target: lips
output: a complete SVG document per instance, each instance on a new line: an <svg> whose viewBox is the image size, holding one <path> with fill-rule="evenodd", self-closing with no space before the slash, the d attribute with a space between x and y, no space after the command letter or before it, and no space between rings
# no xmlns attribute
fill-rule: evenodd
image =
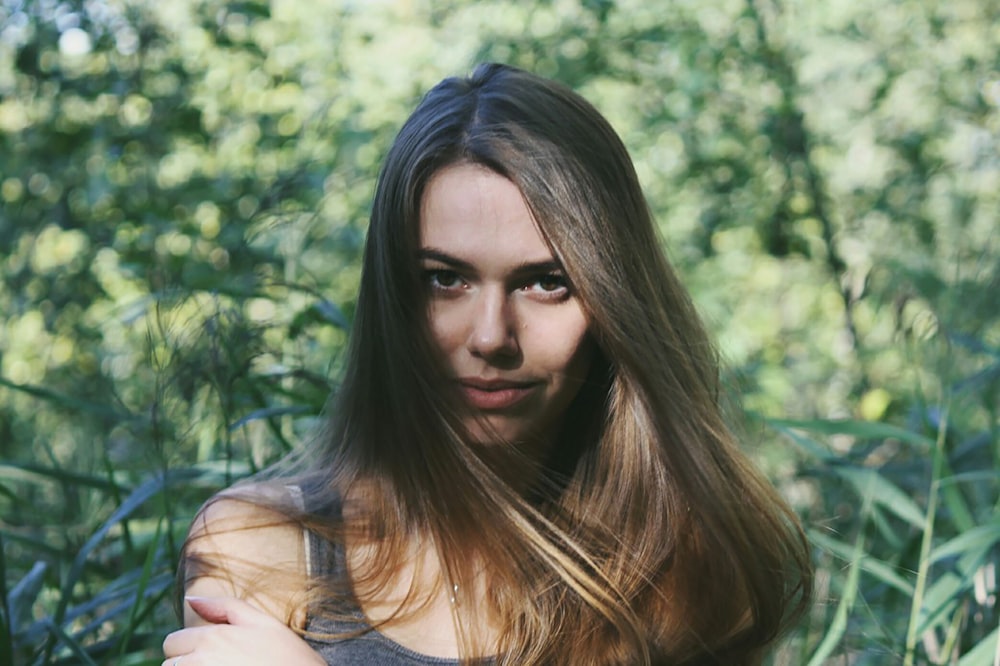
<svg viewBox="0 0 1000 666"><path fill-rule="evenodd" d="M466 400L475 408L486 411L507 409L514 406L529 396L537 384L532 382L514 382L506 380L485 380L478 378L460 378L459 383Z"/></svg>

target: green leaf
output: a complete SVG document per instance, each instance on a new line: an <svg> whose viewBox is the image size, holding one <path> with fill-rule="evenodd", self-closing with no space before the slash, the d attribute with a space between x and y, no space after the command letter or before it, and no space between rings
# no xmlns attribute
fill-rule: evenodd
<svg viewBox="0 0 1000 666"><path fill-rule="evenodd" d="M798 429L784 426L774 420L768 420L767 422L772 428L790 438L804 450L813 457L821 461L825 461L835 458L835 454L827 447L810 437L805 436Z"/></svg>
<svg viewBox="0 0 1000 666"><path fill-rule="evenodd" d="M266 419L277 416L305 414L308 413L314 413L314 409L308 406L300 405L291 405L293 406L271 407L255 410L243 417L239 419L229 427L230 431L238 429L244 425L257 420Z"/></svg>
<svg viewBox="0 0 1000 666"><path fill-rule="evenodd" d="M120 420L126 420L130 415L126 414L119 410L102 403L92 402L68 395L63 394L45 387L13 382L0 376L0 386L35 397L55 405L59 408L87 413L95 416L108 417Z"/></svg>
<svg viewBox="0 0 1000 666"><path fill-rule="evenodd" d="M990 634L980 641L959 660L958 666L995 666L998 653L1000 653L1000 645L998 645L998 637L1000 637L1000 627L993 630Z"/></svg>
<svg viewBox="0 0 1000 666"><path fill-rule="evenodd" d="M2 537L0 537L0 657L4 663L13 664L14 655L13 638L17 625L14 620L7 589L6 554Z"/></svg>
<svg viewBox="0 0 1000 666"><path fill-rule="evenodd" d="M98 666L83 647L50 618L46 618L48 627L54 636L61 642L68 647L76 659L78 659L80 664L86 666Z"/></svg>
<svg viewBox="0 0 1000 666"><path fill-rule="evenodd" d="M872 502L884 510L897 516L920 530L924 528L925 517L924 513L914 501L897 486L876 470L870 469L844 466L833 468L834 473L851 483L861 498L870 498Z"/></svg>
<svg viewBox="0 0 1000 666"><path fill-rule="evenodd" d="M851 553L847 576L842 587L842 595L835 612L833 621L827 629L821 641L808 662L807 666L822 666L833 653L846 632L849 618L857 597L860 575L862 569L861 562L865 549L865 539L859 535Z"/></svg>
<svg viewBox="0 0 1000 666"><path fill-rule="evenodd" d="M768 423L775 427L799 429L826 435L848 435L864 440L877 440L894 439L929 448L934 445L934 440L930 437L885 423L851 419L829 420L820 419L806 420L767 419Z"/></svg>
<svg viewBox="0 0 1000 666"><path fill-rule="evenodd" d="M317 323L331 325L342 330L349 328L349 323L346 317L338 307L328 300L320 299L295 315L289 325L288 336L293 339L299 336L308 325Z"/></svg>
<svg viewBox="0 0 1000 666"><path fill-rule="evenodd" d="M913 594L914 589L913 585L899 574L895 566L866 554L861 560L860 565L863 570L881 582L894 588L908 596ZM809 530L809 537L810 541L835 556L849 563L854 556L853 545L830 537L816 530Z"/></svg>
<svg viewBox="0 0 1000 666"><path fill-rule="evenodd" d="M934 563L946 558L973 553L984 556L992 547L1000 541L1000 521L996 520L988 524L979 526L955 537L933 549L930 554L930 562Z"/></svg>
<svg viewBox="0 0 1000 666"><path fill-rule="evenodd" d="M103 540L112 528L171 485L192 476L192 470L182 471L175 470L163 475L152 476L137 487L113 513L90 537L77 553L63 583L59 601L52 617L53 621L58 624L64 620L69 603L73 596L72 591L79 581L86 561L90 554Z"/></svg>
<svg viewBox="0 0 1000 666"><path fill-rule="evenodd" d="M37 561L32 568L8 593L7 605L9 609L10 623L14 633L30 620L33 606L41 592L48 567L45 562Z"/></svg>
<svg viewBox="0 0 1000 666"><path fill-rule="evenodd" d="M156 532L152 542L147 547L147 556L137 582L130 615L128 620L120 637L119 662L124 655L126 649L142 618L148 610L143 602L151 579L156 561L156 557L161 543L162 530L164 522L161 517L157 522Z"/></svg>
<svg viewBox="0 0 1000 666"><path fill-rule="evenodd" d="M927 588L920 611L919 625L916 634L921 635L926 631L946 622L948 614L956 608L962 595L971 587L971 579L967 579L950 572L946 572L935 579Z"/></svg>
<svg viewBox="0 0 1000 666"><path fill-rule="evenodd" d="M115 483L104 476L89 475L58 468L49 467L30 463L0 463L0 477L12 481L28 481L37 482L39 476L70 485L88 487L108 491L128 492L128 488Z"/></svg>

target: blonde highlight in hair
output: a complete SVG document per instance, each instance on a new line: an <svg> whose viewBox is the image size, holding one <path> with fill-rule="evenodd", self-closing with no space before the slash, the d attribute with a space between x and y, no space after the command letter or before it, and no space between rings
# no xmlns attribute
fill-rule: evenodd
<svg viewBox="0 0 1000 666"><path fill-rule="evenodd" d="M498 645L478 646L474 628L457 615L466 661L493 647L499 664L754 664L805 606L812 586L808 547L794 514L740 451L721 411L718 361L689 296L667 262L627 151L609 124L589 103L563 86L503 65L482 65L469 77L446 79L427 94L401 130L383 166L376 192L345 376L332 402L329 427L307 458L311 471L297 479L307 511L288 511L296 522L334 541L361 534L376 554L352 584L375 591L398 568L407 537L421 533L433 543L447 582L466 582L482 571L489 578L487 612L500 627ZM467 442L457 400L430 336L417 262L421 199L432 175L458 163L475 163L515 183L588 316L597 356L546 460L530 462L511 447L508 460L531 469L530 488L515 490L493 460ZM360 495L358 510L328 511L330 504ZM319 588L316 595L336 595L341 587ZM419 606L415 597L399 609L403 614ZM476 601L460 598L460 610Z"/></svg>

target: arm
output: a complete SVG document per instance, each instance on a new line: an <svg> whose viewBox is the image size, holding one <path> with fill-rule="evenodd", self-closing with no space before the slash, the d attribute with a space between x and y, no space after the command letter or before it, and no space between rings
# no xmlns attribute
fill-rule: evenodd
<svg viewBox="0 0 1000 666"><path fill-rule="evenodd" d="M185 575L184 628L169 635L164 642L165 665L172 666L179 661L186 666L201 664L304 664L324 665L323 661L294 630L303 628L305 620L303 603L306 580L304 543L301 529L279 513L232 494L223 494L210 501L195 518L186 543L183 563Z"/></svg>

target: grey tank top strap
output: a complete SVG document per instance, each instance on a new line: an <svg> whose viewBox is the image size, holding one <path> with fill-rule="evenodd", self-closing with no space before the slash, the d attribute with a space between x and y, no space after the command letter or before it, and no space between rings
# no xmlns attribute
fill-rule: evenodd
<svg viewBox="0 0 1000 666"><path fill-rule="evenodd" d="M353 616L353 621L332 618L310 612L306 622L307 641L330 666L433 666L459 665L459 660L433 657L416 652L396 643L365 623L362 613L354 602L345 608L344 615ZM343 581L347 581L345 556L342 547L330 543L311 532L306 532L307 548L307 567L310 576L331 576ZM336 639L337 634L350 636Z"/></svg>

